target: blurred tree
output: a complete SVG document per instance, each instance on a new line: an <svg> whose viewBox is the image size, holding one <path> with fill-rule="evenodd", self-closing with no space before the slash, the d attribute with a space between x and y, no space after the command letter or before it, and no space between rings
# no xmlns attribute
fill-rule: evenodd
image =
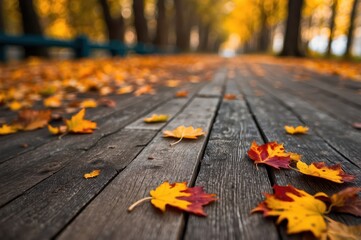
<svg viewBox="0 0 361 240"><path fill-rule="evenodd" d="M4 14L3 5L3 0L0 0L0 33L4 33L5 31L4 16L3 18Z"/></svg>
<svg viewBox="0 0 361 240"><path fill-rule="evenodd" d="M144 0L133 0L133 9L134 25L136 32L137 38L137 42L145 43L149 43L149 38L147 21L144 14Z"/></svg>
<svg viewBox="0 0 361 240"><path fill-rule="evenodd" d="M304 55L300 48L300 33L301 13L303 5L303 0L288 0L288 14L285 33L284 38L283 48L280 54L282 56L297 56L299 57Z"/></svg>
<svg viewBox="0 0 361 240"><path fill-rule="evenodd" d="M34 0L19 0L19 6L21 14L22 23L23 29L23 33L26 34L42 36L43 35L43 31L39 21L38 16L34 8L33 1ZM25 53L25 57L34 56L47 57L48 55L47 49L42 47L24 47Z"/></svg>
<svg viewBox="0 0 361 240"><path fill-rule="evenodd" d="M326 54L328 56L332 55L331 54L331 50L333 38L334 38L335 22L337 11L338 0L334 0L332 1L331 10L331 15L329 23L330 34L329 35L328 44Z"/></svg>
<svg viewBox="0 0 361 240"><path fill-rule="evenodd" d="M157 21L156 34L154 40L154 44L160 47L165 46L168 44L168 25L167 21L166 4L166 0L159 0L157 1L156 20Z"/></svg>
<svg viewBox="0 0 361 240"><path fill-rule="evenodd" d="M348 58L351 57L352 53L351 54L351 49L353 42L353 37L355 25L355 21L358 5L359 0L354 0L353 3L350 16L349 25L347 36L347 40L346 49L344 55L344 57Z"/></svg>
<svg viewBox="0 0 361 240"><path fill-rule="evenodd" d="M118 40L123 42L124 40L125 29L123 16L120 13L117 18L113 18L111 14L111 12L107 0L99 0L99 2L101 6L104 18L104 19L108 34L108 39L111 40Z"/></svg>
<svg viewBox="0 0 361 240"><path fill-rule="evenodd" d="M176 18L175 22L176 26L175 25L176 31L176 46L179 50L184 51L188 51L190 48L190 38L192 23L193 25L195 19L194 9L192 6L192 2L189 0L174 0L175 12L175 18Z"/></svg>

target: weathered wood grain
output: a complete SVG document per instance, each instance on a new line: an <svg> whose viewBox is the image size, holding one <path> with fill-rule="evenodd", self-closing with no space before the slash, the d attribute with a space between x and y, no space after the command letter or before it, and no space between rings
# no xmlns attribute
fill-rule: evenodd
<svg viewBox="0 0 361 240"><path fill-rule="evenodd" d="M97 239L101 238L128 239L179 239L181 228L184 223L184 214L178 211L169 211L163 214L148 203L139 206L130 213L127 213L127 208L134 202L149 195L149 191L155 188L164 181L176 182L183 181L192 182L196 175L196 170L206 142L206 137L191 141L184 140L175 146L169 146L173 139L162 138L161 132L154 139L127 168L122 171L83 211L65 230L58 239ZM180 125L191 125L202 128L208 132L211 126L219 100L215 98L195 98L178 117L167 124L166 129L172 129Z"/></svg>
<svg viewBox="0 0 361 240"><path fill-rule="evenodd" d="M141 102L110 115L106 118L103 118L98 121L98 130L89 135L72 135L64 137L63 139L50 142L34 150L21 155L2 164L0 172L0 206L22 193L39 182L63 168L68 162L69 158L65 158L64 155L73 154L79 154L88 150L102 138L118 131L141 116L147 113L174 96L172 92L168 92L163 94L153 96L145 102Z"/></svg>
<svg viewBox="0 0 361 240"><path fill-rule="evenodd" d="M226 68L224 68L215 73L214 77L211 82L203 87L198 94L199 97L219 97L222 95L224 84L226 79L226 75L227 71Z"/></svg>
<svg viewBox="0 0 361 240"><path fill-rule="evenodd" d="M328 164L341 163L344 170L348 173L357 176L361 176L361 169L356 166L351 162L332 148L320 137L313 133L312 128L309 134L305 135L295 136L287 135L283 129L284 125L291 125L295 126L304 124L298 118L298 117L283 105L276 101L264 91L262 96L258 96L254 93L259 90L257 86L250 87L247 79L242 78L238 81L242 90L245 95L246 99L257 121L257 123L267 141L276 141L284 143L286 150L293 152L299 153L303 155L303 161L307 163L324 161ZM300 174L294 171L282 171L272 170L274 179L273 180L276 184L283 185L291 184L308 192L313 194L317 192L324 192L328 194L332 194L343 189L345 186L360 186L361 181L358 177L352 184L336 184L329 181ZM360 223L361 219L356 218L348 215L345 219L347 223L352 224Z"/></svg>
<svg viewBox="0 0 361 240"><path fill-rule="evenodd" d="M226 91L238 95L240 99L234 100L224 100L221 105L206 148L204 157L201 162L200 170L195 183L196 186L204 186L209 192L217 193L218 201L207 208L208 218L202 218L190 215L185 228L185 239L263 239L266 235L268 239L279 239L278 234L275 226L272 221L264 219L260 214L250 214L250 211L262 201L264 197L262 193L267 192L272 192L271 184L268 178L267 172L265 168L261 168L257 169L253 163L247 158L247 153L252 141L262 142L263 141L251 116L235 85L233 80L228 80Z"/></svg>
<svg viewBox="0 0 361 240"><path fill-rule="evenodd" d="M93 148L83 154L71 154L65 156L71 163L53 175L43 181L4 207L0 209L0 234L3 239L50 239L55 235L90 201L115 177L117 173L127 166L148 143L154 137L157 132L148 130L123 130L101 140ZM101 173L98 177L91 179L84 179L83 175L95 169L100 169Z"/></svg>

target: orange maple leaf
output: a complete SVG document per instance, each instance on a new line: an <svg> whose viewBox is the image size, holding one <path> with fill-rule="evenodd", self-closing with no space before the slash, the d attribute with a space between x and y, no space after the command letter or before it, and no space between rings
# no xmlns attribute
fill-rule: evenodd
<svg viewBox="0 0 361 240"><path fill-rule="evenodd" d="M146 85L144 86L143 86L137 89L134 93L135 96L138 96L146 94L151 94L151 95L155 94L155 90L153 89L151 85Z"/></svg>
<svg viewBox="0 0 361 240"><path fill-rule="evenodd" d="M325 162L320 162L312 163L309 165L301 161L298 161L296 166L299 171L304 174L312 176L326 179L338 183L349 182L353 181L355 177L351 175L346 174L342 169L340 165L341 164L337 164L332 166L326 166Z"/></svg>
<svg viewBox="0 0 361 240"><path fill-rule="evenodd" d="M85 109L82 109L80 112L73 116L72 117L70 120L65 120L68 132L81 133L91 133L96 129L97 125L96 123L88 120L84 120L85 113Z"/></svg>
<svg viewBox="0 0 361 240"><path fill-rule="evenodd" d="M293 134L291 135L298 134L303 134L307 133L309 129L308 127L300 126L295 127L291 126L285 126L284 128L288 134Z"/></svg>
<svg viewBox="0 0 361 240"><path fill-rule="evenodd" d="M224 99L229 100L233 100L237 99L237 96L234 94L230 94L228 93L224 95Z"/></svg>
<svg viewBox="0 0 361 240"><path fill-rule="evenodd" d="M301 157L298 153L286 152L285 151L283 144L279 144L276 142L270 142L262 145L258 145L255 141L252 144L248 153L249 158L254 161L255 164L266 164L273 167L277 169L282 168L290 168L290 164L292 160L295 161L299 161Z"/></svg>
<svg viewBox="0 0 361 240"><path fill-rule="evenodd" d="M208 194L204 192L202 187L196 187L188 188L186 182L170 184L169 182L165 182L160 185L154 190L150 191L151 197L147 197L140 200L131 205L128 209L128 211L132 211L137 205L145 201L151 200L152 205L164 212L165 212L167 205L198 215L203 216L207 216L202 207L216 200L215 194Z"/></svg>
<svg viewBox="0 0 361 240"><path fill-rule="evenodd" d="M194 129L192 126L186 127L182 125L183 126L179 126L175 129L171 131L167 130L162 132L164 133L163 137L168 137L179 138L179 140L178 141L171 144L172 145L179 143L182 139L186 138L187 139L196 139L200 136L204 135L206 133L204 132L203 132L202 128L198 128Z"/></svg>
<svg viewBox="0 0 361 240"><path fill-rule="evenodd" d="M84 177L86 179L93 178L97 177L100 173L102 171L98 170L93 170L92 172L84 174L83 178Z"/></svg>
<svg viewBox="0 0 361 240"><path fill-rule="evenodd" d="M281 223L284 220L288 220L287 227L287 233L291 234L300 232L309 231L313 233L315 237L320 238L327 232L327 226L323 216L326 214L327 210L326 204L322 201L302 190L295 188L292 186L281 186L275 185L273 188L275 192L274 194L265 194L266 198L265 201L260 203L252 212L263 212L265 217L272 216L277 217L277 224Z"/></svg>

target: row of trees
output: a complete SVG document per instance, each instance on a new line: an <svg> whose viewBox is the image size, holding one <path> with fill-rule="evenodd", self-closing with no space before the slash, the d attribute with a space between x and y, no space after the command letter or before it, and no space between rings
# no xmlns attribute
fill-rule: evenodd
<svg viewBox="0 0 361 240"><path fill-rule="evenodd" d="M197 50L204 52L217 50L221 43L225 41L230 33L237 33L244 52L265 52L270 51L275 36L281 32L284 40L283 49L281 55L303 56L307 49L308 43L313 37L326 29L329 40L326 54L330 55L332 40L341 35L347 35L347 44L345 56L350 56L353 42L355 29L358 24L356 20L360 12L360 0L81 0L77 1L65 0L0 0L0 12L5 13L0 15L0 31L6 31L12 33L21 32L28 34L46 35L53 37L72 38L78 35L84 34L95 40L116 40L129 43L135 41L147 44L154 44L160 48L166 48L173 46L182 51L189 51L196 40ZM47 55L43 48L25 50L27 55Z"/></svg>

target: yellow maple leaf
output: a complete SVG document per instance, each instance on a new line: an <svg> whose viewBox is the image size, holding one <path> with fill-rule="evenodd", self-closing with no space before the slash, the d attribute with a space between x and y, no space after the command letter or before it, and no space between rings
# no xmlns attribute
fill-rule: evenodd
<svg viewBox="0 0 361 240"><path fill-rule="evenodd" d="M309 165L301 161L298 161L296 166L299 171L304 174L312 176L317 177L323 178L337 183L349 182L354 180L354 176L346 174L342 169L340 165L339 164L332 166L326 166L325 163L321 162L313 163Z"/></svg>
<svg viewBox="0 0 361 240"><path fill-rule="evenodd" d="M117 94L123 94L130 93L134 90L133 86L129 85L130 86L125 86L120 88L117 90Z"/></svg>
<svg viewBox="0 0 361 240"><path fill-rule="evenodd" d="M176 142L171 144L172 145L179 143L182 139L186 138L187 139L197 139L199 135L200 136L201 136L205 134L205 132L203 132L202 128L193 128L192 126L186 127L182 125L183 126L178 126L177 128L171 131L168 130L164 131L163 130L164 137L169 137L178 138L180 139Z"/></svg>
<svg viewBox="0 0 361 240"><path fill-rule="evenodd" d="M169 182L164 182L155 189L150 191L151 197L146 197L136 202L129 207L127 211L133 211L134 207L143 202L150 200L153 205L154 206L164 212L166 211L166 206L168 205L192 213L203 216L206 216L206 214L203 210L203 205L206 205L216 200L215 194L208 194L204 192L202 187L196 187L188 188L186 182L170 184Z"/></svg>
<svg viewBox="0 0 361 240"><path fill-rule="evenodd" d="M10 125L4 124L0 127L0 135L5 135L17 132L17 129Z"/></svg>
<svg viewBox="0 0 361 240"><path fill-rule="evenodd" d="M166 82L166 86L171 87L175 87L179 86L180 82L180 80L170 79L172 80L167 80Z"/></svg>
<svg viewBox="0 0 361 240"><path fill-rule="evenodd" d="M50 97L49 97L43 100L43 102L44 106L53 108L57 108L61 106L62 104L62 97L59 95L55 95Z"/></svg>
<svg viewBox="0 0 361 240"><path fill-rule="evenodd" d="M84 174L83 178L84 177L86 179L93 178L97 177L100 173L102 171L98 170L93 170L92 172Z"/></svg>
<svg viewBox="0 0 361 240"><path fill-rule="evenodd" d="M161 114L159 115L155 114L151 115L153 116L144 119L144 122L149 123L165 122L168 120L169 116L167 115Z"/></svg>
<svg viewBox="0 0 361 240"><path fill-rule="evenodd" d="M16 111L21 109L23 107L21 103L17 101L13 101L11 102L7 105L12 111Z"/></svg>
<svg viewBox="0 0 361 240"><path fill-rule="evenodd" d="M93 108L97 107L97 102L93 99L88 99L84 100L78 105L82 108Z"/></svg>
<svg viewBox="0 0 361 240"><path fill-rule="evenodd" d="M73 116L72 117L70 120L65 120L68 132L81 133L92 133L95 128L96 130L97 125L96 123L88 120L84 120L85 113L85 109L82 109L80 112Z"/></svg>
<svg viewBox="0 0 361 240"><path fill-rule="evenodd" d="M266 200L251 212L260 211L264 213L264 216L273 216L277 217L277 224L281 223L283 220L287 220L287 233L292 234L307 231L309 231L313 233L316 238L321 238L328 228L324 219L324 214L326 214L326 204L322 201L309 194L304 191L295 188L291 186L280 186L274 185L275 194L266 194Z"/></svg>
<svg viewBox="0 0 361 240"><path fill-rule="evenodd" d="M291 135L298 134L303 134L307 133L309 129L308 127L300 126L295 127L291 126L284 126L284 128L288 134L293 134Z"/></svg>

